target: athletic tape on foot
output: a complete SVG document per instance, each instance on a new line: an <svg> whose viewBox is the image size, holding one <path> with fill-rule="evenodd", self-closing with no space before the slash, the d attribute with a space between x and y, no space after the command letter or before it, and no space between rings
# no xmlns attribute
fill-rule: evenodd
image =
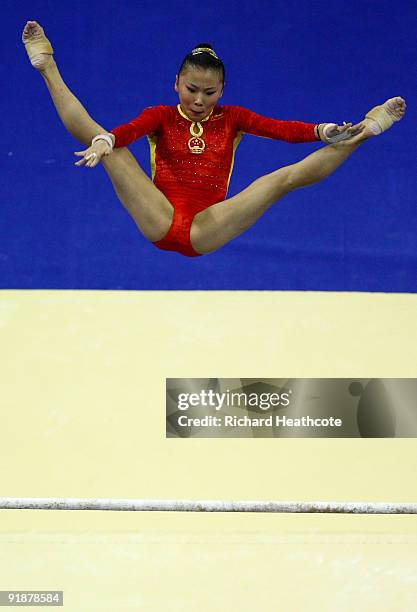
<svg viewBox="0 0 417 612"><path fill-rule="evenodd" d="M25 43L26 50L28 54L30 60L35 56L41 54L46 54L53 55L53 49L48 39L44 35L40 38L35 40L30 40Z"/></svg>
<svg viewBox="0 0 417 612"><path fill-rule="evenodd" d="M393 124L394 120L391 114L382 106L377 106L372 109L366 114L366 118L375 121L380 127L382 132L383 132L390 128Z"/></svg>

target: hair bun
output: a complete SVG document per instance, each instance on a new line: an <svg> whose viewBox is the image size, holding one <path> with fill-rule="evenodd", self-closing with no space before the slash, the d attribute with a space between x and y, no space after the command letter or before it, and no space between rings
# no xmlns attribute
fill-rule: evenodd
<svg viewBox="0 0 417 612"><path fill-rule="evenodd" d="M221 59L220 59L210 43L202 42L193 48L185 57L178 71L178 77L190 68L199 68L205 70L212 70L219 73L222 83L224 83L225 73L224 65Z"/></svg>
<svg viewBox="0 0 417 612"><path fill-rule="evenodd" d="M206 54L211 56L217 60L219 60L218 56L211 45L204 43L202 43L196 47L191 51L191 55Z"/></svg>

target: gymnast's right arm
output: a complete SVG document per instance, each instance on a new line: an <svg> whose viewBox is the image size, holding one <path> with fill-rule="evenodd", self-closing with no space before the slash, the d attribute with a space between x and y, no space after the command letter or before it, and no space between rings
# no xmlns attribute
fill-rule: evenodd
<svg viewBox="0 0 417 612"><path fill-rule="evenodd" d="M127 123L118 126L109 132L97 135L93 140L91 146L87 149L74 154L83 157L75 165L79 166L84 164L88 167L95 167L100 161L103 156L108 155L112 152L113 148L119 148L127 146L142 136L153 133L158 132L162 124L164 112L164 107L159 106L147 108L135 118Z"/></svg>
<svg viewBox="0 0 417 612"><path fill-rule="evenodd" d="M162 124L164 113L164 107L161 106L147 108L139 115L127 123L121 125L111 130L110 134L114 135L115 139L114 147L118 148L127 146L142 136L156 132L159 130Z"/></svg>

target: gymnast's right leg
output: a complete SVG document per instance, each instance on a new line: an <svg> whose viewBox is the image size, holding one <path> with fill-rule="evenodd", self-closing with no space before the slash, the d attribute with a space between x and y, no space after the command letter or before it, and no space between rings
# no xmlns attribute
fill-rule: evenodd
<svg viewBox="0 0 417 612"><path fill-rule="evenodd" d="M127 148L120 148L113 151L111 155L102 159L103 165L113 185L119 199L132 217L140 230L146 238L152 242L158 241L166 235L172 223L173 208L169 201L157 188L141 168ZM79 101L64 83L53 57L51 48L40 25L33 21L28 21L23 31L22 40L25 44L30 55L32 64L40 73L45 81L58 114L67 130L80 142L84 145L89 145L93 137L101 133L108 132L92 119Z"/></svg>

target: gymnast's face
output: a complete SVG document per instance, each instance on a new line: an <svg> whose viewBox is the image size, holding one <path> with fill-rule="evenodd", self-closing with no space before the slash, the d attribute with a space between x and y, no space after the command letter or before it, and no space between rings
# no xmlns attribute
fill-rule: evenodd
<svg viewBox="0 0 417 612"><path fill-rule="evenodd" d="M186 71L182 72L180 76L176 75L175 90L178 94L181 107L184 113L191 119L195 121L202 120L210 114L223 92L223 84L220 76L218 72L208 69L189 67Z"/></svg>

